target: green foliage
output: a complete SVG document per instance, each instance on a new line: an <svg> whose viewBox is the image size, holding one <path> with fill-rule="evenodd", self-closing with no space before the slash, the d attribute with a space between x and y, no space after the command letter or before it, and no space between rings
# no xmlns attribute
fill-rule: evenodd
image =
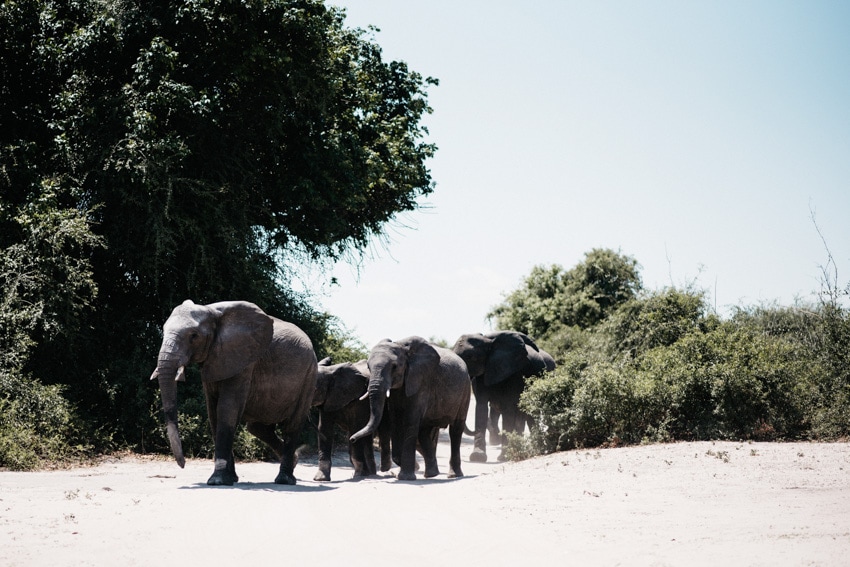
<svg viewBox="0 0 850 567"><path fill-rule="evenodd" d="M437 149L426 141L422 118L430 112L426 90L438 81L421 76L401 61L383 61L381 50L367 31L345 28L344 12L316 0L268 0L256 2L161 0L140 3L124 2L30 0L0 3L0 232L0 281L3 291L0 319L0 369L17 379L62 385L61 394L78 409L98 449L158 447L158 417L150 413L158 392L145 383L155 363L161 326L171 309L188 297L199 303L245 299L304 328L320 351L344 358L360 356L361 347L336 331L336 324L289 288L294 263L354 258L400 213L416 209L418 198L434 190L426 161ZM187 434L197 430L197 451L204 451L204 426L187 421Z"/></svg>
<svg viewBox="0 0 850 567"><path fill-rule="evenodd" d="M809 360L801 357L784 340L766 336L730 323L725 323L708 332L693 332L668 348L659 348L649 352L636 362L643 377L660 385L671 413L670 432L678 439L736 438L765 440L779 438L795 438L804 431L803 410L799 389L805 388Z"/></svg>
<svg viewBox="0 0 850 567"><path fill-rule="evenodd" d="M556 372L529 382L520 404L538 423L530 438L512 444L512 456L578 447L675 440L735 439L773 440L806 438L833 439L850 434L848 355L850 348L850 316L840 302L842 294L826 294L818 305L740 307L726 321L710 311L702 291L670 288L643 292L623 301L593 327L555 325L542 333L545 348L557 353L558 365ZM542 287L527 286L523 293ZM535 268L535 278L544 273Z"/></svg>
<svg viewBox="0 0 850 567"><path fill-rule="evenodd" d="M0 466L13 470L33 470L49 462L79 460L86 456L90 448L82 441L83 435L79 432L75 413L58 386L45 386L34 380L0 371Z"/></svg>
<svg viewBox="0 0 850 567"><path fill-rule="evenodd" d="M815 320L819 340L816 344L814 358L821 370L816 376L813 386L813 398L814 414L812 418L812 428L814 433L820 436L830 438L850 436L850 314L846 308L841 308L837 303L827 302L822 305Z"/></svg>
<svg viewBox="0 0 850 567"><path fill-rule="evenodd" d="M497 328L516 330L535 337L545 343L552 334L566 333L568 328L588 329L598 324L606 318L621 304L635 297L641 288L637 260L608 249L595 249L585 254L585 260L566 272L561 266L535 266L520 288L509 294L501 304L494 307L488 315Z"/></svg>
<svg viewBox="0 0 850 567"><path fill-rule="evenodd" d="M0 250L0 288L2 292L0 305L0 369L20 368L26 363L32 347L49 337L61 336L65 341L79 329L97 294L97 287L93 280L89 257L93 250L102 247L102 239L91 233L84 214L76 210L59 208L55 194L46 189L36 202L29 203L12 218L4 218L8 227L20 236L18 241Z"/></svg>
<svg viewBox="0 0 850 567"><path fill-rule="evenodd" d="M353 362L367 358L369 350L353 333L346 329L338 318L326 313L317 319L324 325L324 329L320 334L320 342L313 344L318 360L330 356L334 363Z"/></svg>
<svg viewBox="0 0 850 567"><path fill-rule="evenodd" d="M632 299L622 304L604 323L605 327L602 332L610 338L612 351L628 353L634 357L658 347L670 346L688 334L714 324L716 318L709 315L707 305L701 292L668 288L655 292L646 293L641 297Z"/></svg>

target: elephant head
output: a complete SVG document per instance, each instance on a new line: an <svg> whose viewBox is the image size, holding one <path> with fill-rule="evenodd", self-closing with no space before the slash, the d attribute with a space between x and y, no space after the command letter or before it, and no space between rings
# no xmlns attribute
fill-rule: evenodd
<svg viewBox="0 0 850 567"><path fill-rule="evenodd" d="M451 349L462 358L467 365L471 378L483 377L484 382L488 387L502 382L511 376L526 370L528 364L538 353L539 349L532 339L526 335L512 331L500 331L485 335L481 334L469 334L461 336Z"/></svg>
<svg viewBox="0 0 850 567"><path fill-rule="evenodd" d="M188 300L175 308L163 326L163 341L159 352L157 366L151 377L159 382L169 441L174 456L181 468L186 465L177 423L176 381L183 379L185 365L198 362L201 366L201 379L206 382L214 382L237 375L253 364L270 345L273 332L273 320L254 304L238 301L199 305Z"/></svg>
<svg viewBox="0 0 850 567"><path fill-rule="evenodd" d="M322 406L325 411L330 412L338 411L350 403L361 398L366 393L368 378L367 362L365 359L354 363L347 362L334 365L329 357L319 361L315 394L313 400L313 407Z"/></svg>
<svg viewBox="0 0 850 567"><path fill-rule="evenodd" d="M427 377L437 372L440 362L440 357L436 350L423 338L413 336L397 342L386 340L382 341L373 347L368 358L369 382L367 391L370 403L370 419L366 426L350 437L352 442L375 433L382 419L386 399L392 390L403 389L405 397L416 396Z"/></svg>

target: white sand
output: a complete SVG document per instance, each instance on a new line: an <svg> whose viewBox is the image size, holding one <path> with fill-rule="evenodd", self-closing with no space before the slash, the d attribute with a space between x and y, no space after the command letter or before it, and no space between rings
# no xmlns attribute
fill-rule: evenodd
<svg viewBox="0 0 850 567"><path fill-rule="evenodd" d="M278 467L268 463L236 463L241 482L233 487L215 488L204 485L213 468L210 460L191 460L182 471L171 459L124 458L107 460L96 467L33 473L0 472L0 565L219 565L547 565L850 565L850 444L689 443L564 452L519 463L469 463L470 441L464 438L464 479L446 479L448 447L441 442L439 478L402 483L389 476L353 482L345 451L339 452L331 483L314 483L315 463L305 459L296 467L297 487L272 485Z"/></svg>

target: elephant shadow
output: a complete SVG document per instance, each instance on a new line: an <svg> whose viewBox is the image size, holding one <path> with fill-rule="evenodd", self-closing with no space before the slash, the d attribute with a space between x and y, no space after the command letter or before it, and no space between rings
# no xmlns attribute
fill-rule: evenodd
<svg viewBox="0 0 850 567"><path fill-rule="evenodd" d="M238 482L231 486L210 486L205 483L197 483L181 487L180 490L196 490L200 489L219 490L232 490L251 491L274 492L309 493L318 493L335 490L337 487L325 485L301 484L292 485L276 484L272 482Z"/></svg>

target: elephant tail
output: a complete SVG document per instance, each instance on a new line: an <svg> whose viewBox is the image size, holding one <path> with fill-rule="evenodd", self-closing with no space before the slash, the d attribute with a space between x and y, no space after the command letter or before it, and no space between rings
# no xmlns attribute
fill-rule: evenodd
<svg viewBox="0 0 850 567"><path fill-rule="evenodd" d="M474 437L475 433L474 431L469 429L467 424L464 421L464 433L465 435Z"/></svg>

